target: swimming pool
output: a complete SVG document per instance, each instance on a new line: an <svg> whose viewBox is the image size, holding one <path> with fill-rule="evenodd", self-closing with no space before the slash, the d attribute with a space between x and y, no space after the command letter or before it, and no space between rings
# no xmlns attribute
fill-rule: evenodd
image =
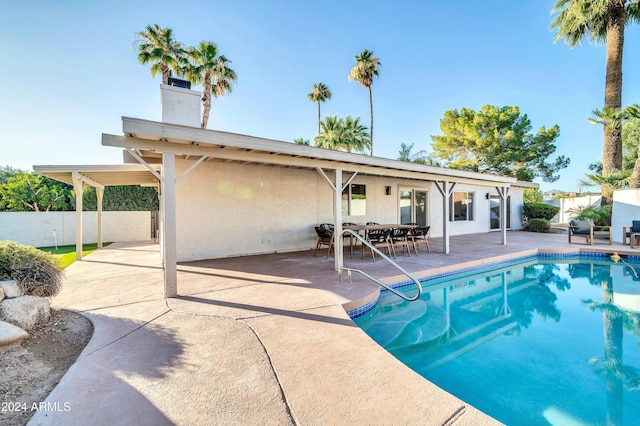
<svg viewBox="0 0 640 426"><path fill-rule="evenodd" d="M355 322L383 347L408 366L430 381L500 421L510 425L531 424L595 424L640 425L640 279L636 278L635 270L640 271L640 259L635 258L613 263L608 256L595 254L541 255L521 259L510 264L496 264L487 269L467 271L461 274L434 278L423 281L424 293L418 301L406 302L384 290L375 305L349 313ZM406 287L407 294L414 294L415 288Z"/></svg>

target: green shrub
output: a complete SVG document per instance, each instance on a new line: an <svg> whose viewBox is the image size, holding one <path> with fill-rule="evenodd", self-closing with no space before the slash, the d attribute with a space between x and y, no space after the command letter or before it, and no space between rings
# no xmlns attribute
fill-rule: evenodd
<svg viewBox="0 0 640 426"><path fill-rule="evenodd" d="M595 225L602 226L607 226L611 225L611 219L612 205L606 205L604 206L597 206L599 207L592 206L569 209L567 212L577 214L572 218L575 220L584 220L591 219Z"/></svg>
<svg viewBox="0 0 640 426"><path fill-rule="evenodd" d="M56 258L33 247L21 245L11 241L0 241L0 280L5 280L9 279L14 280L20 285L25 294L42 297L52 297L57 295L61 290L63 278L63 273Z"/></svg>
<svg viewBox="0 0 640 426"><path fill-rule="evenodd" d="M525 228L527 231L534 232L546 233L550 231L550 225L548 220L539 218L535 218L533 219L529 219L527 223Z"/></svg>
<svg viewBox="0 0 640 426"><path fill-rule="evenodd" d="M529 219L543 219L550 220L557 215L560 209L559 207L553 206L547 204L541 203L533 203L531 204L524 204L523 209L523 214Z"/></svg>

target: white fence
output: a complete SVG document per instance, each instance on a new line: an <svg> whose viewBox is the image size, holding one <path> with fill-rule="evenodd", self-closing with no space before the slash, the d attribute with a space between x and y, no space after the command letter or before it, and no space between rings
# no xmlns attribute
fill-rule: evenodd
<svg viewBox="0 0 640 426"><path fill-rule="evenodd" d="M640 190L636 189L629 189L627 190L616 190L613 194L612 220L613 240L616 242L622 242L622 233L623 227L630 227L633 220L640 220Z"/></svg>
<svg viewBox="0 0 640 426"><path fill-rule="evenodd" d="M548 200L544 203L561 208L558 213L551 221L553 223L567 223L577 214L569 212L572 209L577 209L582 207L595 206L600 206L601 200L601 195L588 195L590 196L564 198L556 200Z"/></svg>
<svg viewBox="0 0 640 426"><path fill-rule="evenodd" d="M11 240L26 245L38 247L68 245L75 245L76 227L75 211L68 212L0 212L0 240ZM114 211L103 212L102 226L103 230L103 242L147 241L151 239L151 212L145 211L124 212ZM83 216L83 243L97 243L97 211L84 211Z"/></svg>

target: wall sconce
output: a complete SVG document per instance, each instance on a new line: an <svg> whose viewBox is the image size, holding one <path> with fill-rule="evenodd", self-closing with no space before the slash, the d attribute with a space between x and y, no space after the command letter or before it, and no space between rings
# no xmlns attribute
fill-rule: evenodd
<svg viewBox="0 0 640 426"><path fill-rule="evenodd" d="M385 194L387 195L391 195L391 186L385 186Z"/></svg>
<svg viewBox="0 0 640 426"><path fill-rule="evenodd" d="M490 198L490 194L488 193L486 193L486 196L485 196L488 201Z"/></svg>

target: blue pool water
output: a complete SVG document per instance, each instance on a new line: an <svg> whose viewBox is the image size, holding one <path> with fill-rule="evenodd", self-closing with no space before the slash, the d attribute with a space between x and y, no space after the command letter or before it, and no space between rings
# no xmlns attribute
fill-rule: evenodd
<svg viewBox="0 0 640 426"><path fill-rule="evenodd" d="M640 283L631 267L603 256L576 256L562 260L533 258L509 265L495 265L490 269L424 281L424 294L415 302L405 302L385 290L375 306L367 312L350 312L357 324L398 359L430 381L502 422L511 425L556 425L585 424L640 425ZM640 261L626 261L640 273ZM415 294L415 288L406 287L407 294Z"/></svg>

